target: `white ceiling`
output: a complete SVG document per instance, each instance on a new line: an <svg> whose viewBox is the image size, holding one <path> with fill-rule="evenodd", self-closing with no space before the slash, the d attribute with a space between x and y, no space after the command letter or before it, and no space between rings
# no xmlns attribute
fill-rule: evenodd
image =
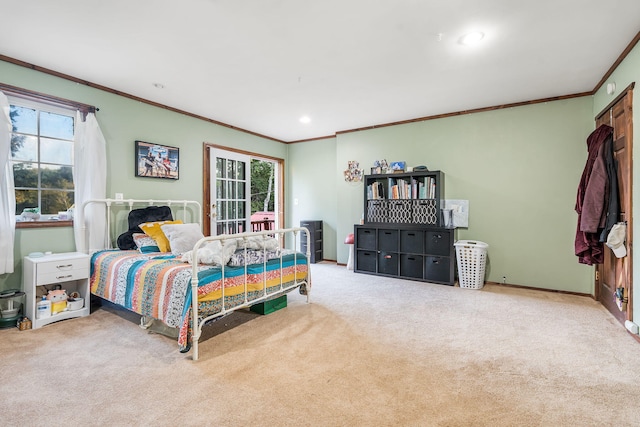
<svg viewBox="0 0 640 427"><path fill-rule="evenodd" d="M1 0L0 54L282 141L292 141L332 135L340 131L472 109L592 91L640 29L640 0L329 0L316 1L292 0L33 0L29 1ZM459 44L459 37L475 29L487 34L481 44L472 48ZM312 123L302 124L297 119L308 114ZM162 83L163 89L154 88L154 83Z"/></svg>

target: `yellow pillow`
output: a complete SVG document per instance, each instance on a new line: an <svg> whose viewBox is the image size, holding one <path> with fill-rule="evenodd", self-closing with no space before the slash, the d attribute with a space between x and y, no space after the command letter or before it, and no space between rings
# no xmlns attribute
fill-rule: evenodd
<svg viewBox="0 0 640 427"><path fill-rule="evenodd" d="M160 226L167 224L180 224L184 223L180 220L176 220L174 221L161 221L144 223L139 225L140 229L147 235L154 239L158 246L160 252L171 252L170 244L168 239L162 230Z"/></svg>

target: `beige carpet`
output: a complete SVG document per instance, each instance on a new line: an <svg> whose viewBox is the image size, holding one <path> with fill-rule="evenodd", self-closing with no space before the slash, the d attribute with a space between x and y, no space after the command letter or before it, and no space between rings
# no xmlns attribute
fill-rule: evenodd
<svg viewBox="0 0 640 427"><path fill-rule="evenodd" d="M492 286L474 290L356 274L334 264L323 263L312 266L314 285L311 305L299 293L290 294L288 308L266 316L240 312L221 320L207 330L207 339L200 345L201 360L194 363L188 355L178 353L176 342L160 335L147 333L136 325L136 316L103 306L88 317L68 320L33 331L0 330L2 371L0 409L2 426L178 426L591 426L640 426L640 345L599 304L585 297Z"/></svg>

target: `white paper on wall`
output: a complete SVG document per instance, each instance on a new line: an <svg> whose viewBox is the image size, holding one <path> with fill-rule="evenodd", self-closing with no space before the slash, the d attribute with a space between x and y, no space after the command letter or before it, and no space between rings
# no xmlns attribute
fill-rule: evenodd
<svg viewBox="0 0 640 427"><path fill-rule="evenodd" d="M447 199L445 203L444 209L451 209L453 213L453 225L456 227L468 227L469 211L469 200Z"/></svg>

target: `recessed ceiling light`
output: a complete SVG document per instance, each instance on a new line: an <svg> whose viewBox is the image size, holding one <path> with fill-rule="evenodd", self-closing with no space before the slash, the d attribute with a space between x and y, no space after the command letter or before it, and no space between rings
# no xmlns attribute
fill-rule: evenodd
<svg viewBox="0 0 640 427"><path fill-rule="evenodd" d="M461 37L460 42L461 44L469 46L474 45L481 41L484 37L484 33L482 32L471 32Z"/></svg>
<svg viewBox="0 0 640 427"><path fill-rule="evenodd" d="M305 116L300 117L299 120L301 123L306 124L310 123L311 120L310 117L305 115Z"/></svg>

